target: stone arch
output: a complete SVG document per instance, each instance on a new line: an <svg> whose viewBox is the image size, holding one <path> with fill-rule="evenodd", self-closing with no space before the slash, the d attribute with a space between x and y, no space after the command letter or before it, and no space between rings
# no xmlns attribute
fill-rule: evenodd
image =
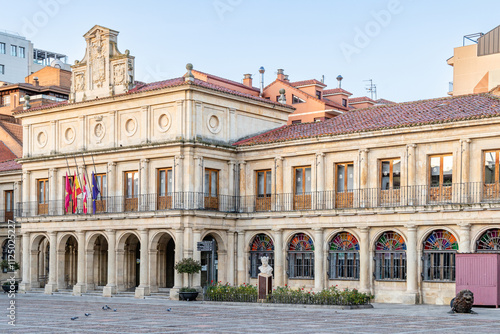
<svg viewBox="0 0 500 334"><path fill-rule="evenodd" d="M264 231L257 231L252 233L251 237L245 246L245 257L249 258L249 262L247 267L250 273L250 278L256 278L259 272L258 268L260 265L260 257L266 255L269 259L269 264L274 270L275 249L274 240L271 234ZM260 236L265 236L263 238L256 239Z"/></svg>
<svg viewBox="0 0 500 334"><path fill-rule="evenodd" d="M443 230L447 231L453 235L459 244L460 240L459 235L451 228L443 226L429 226L424 230L420 236L417 241L417 249L418 253L423 252L423 245L424 243L432 232L438 230Z"/></svg>
<svg viewBox="0 0 500 334"><path fill-rule="evenodd" d="M79 241L74 232L63 232L62 236L58 236L57 255L57 285L58 289L65 289L72 288L77 283L78 261L78 243Z"/></svg>
<svg viewBox="0 0 500 334"><path fill-rule="evenodd" d="M340 233L345 232L352 234L358 241L359 242L360 241L360 237L358 233L357 233L355 229L347 228L340 228L330 231L324 238L323 244L324 243L323 247L324 250L328 251L330 244L331 241L336 235Z"/></svg>
<svg viewBox="0 0 500 334"><path fill-rule="evenodd" d="M140 237L136 231L127 230L122 232L117 236L116 259L117 281L117 291L133 291L139 285L140 277L140 248L141 246Z"/></svg>
<svg viewBox="0 0 500 334"><path fill-rule="evenodd" d="M225 283L226 281L227 260L226 241L226 235L225 231L223 236L221 232L216 230L205 230L200 239L204 241L211 236L216 242L216 250L217 248L216 257L217 265L215 269L215 280ZM201 260L202 266L207 265L207 271L201 271L201 281L202 285L210 284L209 273L210 256L209 252L202 252L201 256Z"/></svg>
<svg viewBox="0 0 500 334"><path fill-rule="evenodd" d="M245 253L248 253L250 250L251 244L255 237L260 234L265 234L269 236L273 243L274 245L275 243L275 239L274 235L270 231L262 230L258 230L256 231L252 231L246 235L245 242L245 249L244 247Z"/></svg>
<svg viewBox="0 0 500 334"><path fill-rule="evenodd" d="M174 268L175 264L175 247L176 243L174 234L167 230L159 230L153 232L151 239L150 237L149 252L149 270L150 288L151 292L163 291L160 289L168 289L174 287L175 272Z"/></svg>
<svg viewBox="0 0 500 334"><path fill-rule="evenodd" d="M30 248L29 246L30 253L29 257L30 259L29 268L30 275L29 282L32 288L43 288L48 281L49 269L50 242L47 233L36 233L30 237Z"/></svg>
<svg viewBox="0 0 500 334"><path fill-rule="evenodd" d="M486 237L494 240L491 241L495 241L499 239L500 239L500 227L490 226L488 228L484 228L478 233L476 235L473 240L474 244L473 245L474 252L486 252L484 251L478 250L478 247L482 239ZM488 249L487 252L500 252L500 248L496 248L498 249ZM495 245L495 248L499 246ZM486 241L485 239L483 242Z"/></svg>
<svg viewBox="0 0 500 334"><path fill-rule="evenodd" d="M385 228L381 229L372 236L371 235L370 244L370 252L374 252L375 250L375 245L376 243L383 234L387 232L395 232L399 234L403 239L406 245L407 241L407 238L405 234L399 229L390 227L391 228Z"/></svg>
<svg viewBox="0 0 500 334"><path fill-rule="evenodd" d="M483 235L485 233L489 230L494 229L500 229L500 225L488 225L490 226L485 226L476 231L477 232L473 235L475 236L471 236L471 250L474 250L472 251L477 252L477 244L480 239Z"/></svg>
<svg viewBox="0 0 500 334"><path fill-rule="evenodd" d="M85 248L86 270L86 279L87 291L94 290L99 286L106 286L108 277L107 271L108 269L108 260L109 240L107 234L102 231L96 231L94 232L88 232Z"/></svg>

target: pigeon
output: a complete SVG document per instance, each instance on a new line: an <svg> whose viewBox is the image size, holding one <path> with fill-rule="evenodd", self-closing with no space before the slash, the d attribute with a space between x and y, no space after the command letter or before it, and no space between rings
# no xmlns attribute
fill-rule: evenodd
<svg viewBox="0 0 500 334"><path fill-rule="evenodd" d="M116 307L113 311L116 312L117 312L117 311Z"/></svg>
<svg viewBox="0 0 500 334"><path fill-rule="evenodd" d="M168 307L167 312L170 312L171 310L171 308L169 308Z"/></svg>
<svg viewBox="0 0 500 334"><path fill-rule="evenodd" d="M91 315L90 313L85 313L86 318L87 317Z"/></svg>
<svg viewBox="0 0 500 334"><path fill-rule="evenodd" d="M71 320L75 320L79 318L80 317L72 317Z"/></svg>

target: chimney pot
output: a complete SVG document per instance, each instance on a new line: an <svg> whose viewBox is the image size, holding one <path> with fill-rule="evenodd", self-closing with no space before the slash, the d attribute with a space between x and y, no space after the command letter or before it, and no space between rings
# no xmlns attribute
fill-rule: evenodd
<svg viewBox="0 0 500 334"><path fill-rule="evenodd" d="M280 80L285 80L284 70L282 69L278 69L277 72L277 79Z"/></svg>
<svg viewBox="0 0 500 334"><path fill-rule="evenodd" d="M250 74L244 74L243 84L246 86L250 87L254 87L252 85L252 75Z"/></svg>

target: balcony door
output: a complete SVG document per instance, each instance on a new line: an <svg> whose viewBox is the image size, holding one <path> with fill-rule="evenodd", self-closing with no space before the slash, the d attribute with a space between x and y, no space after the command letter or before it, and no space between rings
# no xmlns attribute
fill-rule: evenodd
<svg viewBox="0 0 500 334"><path fill-rule="evenodd" d="M172 168L164 168L158 170L158 183L157 196L158 194L157 203L157 209L159 210L172 209L172 197L173 187L172 172Z"/></svg>
<svg viewBox="0 0 500 334"><path fill-rule="evenodd" d="M336 164L336 199L335 203L337 208L349 208L353 207L353 172L354 170L352 161L351 163L340 163Z"/></svg>
<svg viewBox="0 0 500 334"><path fill-rule="evenodd" d="M272 177L271 170L265 170L261 171L256 171L256 211L271 211L271 201L272 181Z"/></svg>
<svg viewBox="0 0 500 334"><path fill-rule="evenodd" d="M106 206L107 204L107 178L106 174L102 173L104 174L96 174L95 177L96 181L96 185L99 191L99 194L95 200L96 204L96 213L102 212L106 212L107 208Z"/></svg>
<svg viewBox="0 0 500 334"><path fill-rule="evenodd" d="M453 155L440 155L438 156L430 156L430 179L429 200L432 202L447 202L451 201L452 197L452 189L453 159Z"/></svg>
<svg viewBox="0 0 500 334"><path fill-rule="evenodd" d="M137 211L138 207L138 200L139 186L138 171L125 172L125 211Z"/></svg>
<svg viewBox="0 0 500 334"><path fill-rule="evenodd" d="M9 220L13 220L14 214L13 192L13 190L8 190L6 191L5 192L5 220L6 222Z"/></svg>
<svg viewBox="0 0 500 334"><path fill-rule="evenodd" d="M311 166L305 167L294 167L294 210L300 210L311 209Z"/></svg>
<svg viewBox="0 0 500 334"><path fill-rule="evenodd" d="M500 151L489 151L484 153L484 179L483 200L492 201L499 200L500 198L499 160Z"/></svg>
<svg viewBox="0 0 500 334"><path fill-rule="evenodd" d="M49 194L48 183L48 179L40 179L37 181L38 207L38 215L44 215L48 214L48 200Z"/></svg>
<svg viewBox="0 0 500 334"><path fill-rule="evenodd" d="M401 174L401 159L389 159L387 160L382 160L380 167L380 201L381 205L390 205L388 206L397 205L400 203L400 196Z"/></svg>
<svg viewBox="0 0 500 334"><path fill-rule="evenodd" d="M219 170L211 169L205 169L204 184L204 197L205 201L204 205L206 209L218 210L219 204L218 194L219 180Z"/></svg>

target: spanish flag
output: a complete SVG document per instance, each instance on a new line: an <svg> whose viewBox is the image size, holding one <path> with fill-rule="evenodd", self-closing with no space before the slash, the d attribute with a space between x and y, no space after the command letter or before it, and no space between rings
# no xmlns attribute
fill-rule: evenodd
<svg viewBox="0 0 500 334"><path fill-rule="evenodd" d="M82 194L82 192L76 173L75 175L75 191L77 197L79 195Z"/></svg>

